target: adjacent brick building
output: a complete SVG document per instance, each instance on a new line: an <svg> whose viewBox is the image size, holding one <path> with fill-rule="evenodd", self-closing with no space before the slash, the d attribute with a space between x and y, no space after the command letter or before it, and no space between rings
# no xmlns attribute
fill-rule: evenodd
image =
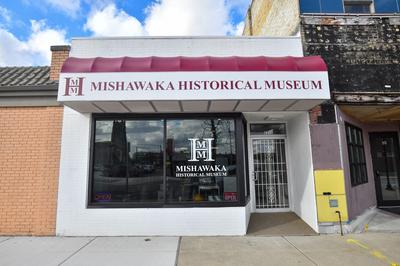
<svg viewBox="0 0 400 266"><path fill-rule="evenodd" d="M247 13L243 35L250 36L268 36L283 37L299 34L299 4L298 0L254 0L249 8Z"/></svg>
<svg viewBox="0 0 400 266"><path fill-rule="evenodd" d="M57 72L70 51L68 46L52 47L53 54L51 67L8 67L0 68L0 204L0 235L55 235L60 148L63 108L56 101L58 78Z"/></svg>

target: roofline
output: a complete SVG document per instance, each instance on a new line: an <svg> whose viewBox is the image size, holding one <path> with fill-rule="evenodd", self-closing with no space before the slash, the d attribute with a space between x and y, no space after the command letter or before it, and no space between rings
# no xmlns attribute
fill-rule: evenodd
<svg viewBox="0 0 400 266"><path fill-rule="evenodd" d="M4 93L8 93L19 92L17 93L26 92L34 92L41 91L39 92L50 91L48 92L57 91L58 89L58 82L54 84L44 85L38 85L14 86L0 86L0 97L2 97L2 94Z"/></svg>
<svg viewBox="0 0 400 266"><path fill-rule="evenodd" d="M118 36L110 37L112 36L108 37L74 37L73 36L72 41L77 40L117 40L134 39L138 40L143 39L145 40L150 39L164 40L171 39L175 40L180 39L235 39L262 39L266 40L271 39L300 39L300 36L292 36L278 37L272 36L274 37L260 36Z"/></svg>
<svg viewBox="0 0 400 266"><path fill-rule="evenodd" d="M57 106L61 106L57 101L58 87L58 83L54 84L34 86L6 86L0 87L0 107L40 107Z"/></svg>

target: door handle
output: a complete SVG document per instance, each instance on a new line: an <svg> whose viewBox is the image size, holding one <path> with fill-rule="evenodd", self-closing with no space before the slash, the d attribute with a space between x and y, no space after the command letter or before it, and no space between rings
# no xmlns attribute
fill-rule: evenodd
<svg viewBox="0 0 400 266"><path fill-rule="evenodd" d="M258 178L255 172L252 172L252 177L253 181L257 181L258 179Z"/></svg>

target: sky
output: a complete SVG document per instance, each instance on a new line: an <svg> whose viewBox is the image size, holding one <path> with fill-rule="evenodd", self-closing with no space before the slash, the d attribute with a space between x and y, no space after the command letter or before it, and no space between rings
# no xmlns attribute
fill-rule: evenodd
<svg viewBox="0 0 400 266"><path fill-rule="evenodd" d="M51 56L50 45L70 44L71 38L78 37L123 36L158 36L205 35L241 35L244 25L244 18L251 0L0 0L0 66L18 66L49 65Z"/></svg>

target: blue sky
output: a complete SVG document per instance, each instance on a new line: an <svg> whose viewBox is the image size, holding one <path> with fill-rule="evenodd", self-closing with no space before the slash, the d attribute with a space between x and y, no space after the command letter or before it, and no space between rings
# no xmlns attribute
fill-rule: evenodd
<svg viewBox="0 0 400 266"><path fill-rule="evenodd" d="M124 0L0 0L0 66L21 65L42 65L49 64L50 55L48 46L59 44L68 44L73 37L106 36L129 36L152 35L156 36L187 35L240 35L243 28L243 20L251 0Z"/></svg>

